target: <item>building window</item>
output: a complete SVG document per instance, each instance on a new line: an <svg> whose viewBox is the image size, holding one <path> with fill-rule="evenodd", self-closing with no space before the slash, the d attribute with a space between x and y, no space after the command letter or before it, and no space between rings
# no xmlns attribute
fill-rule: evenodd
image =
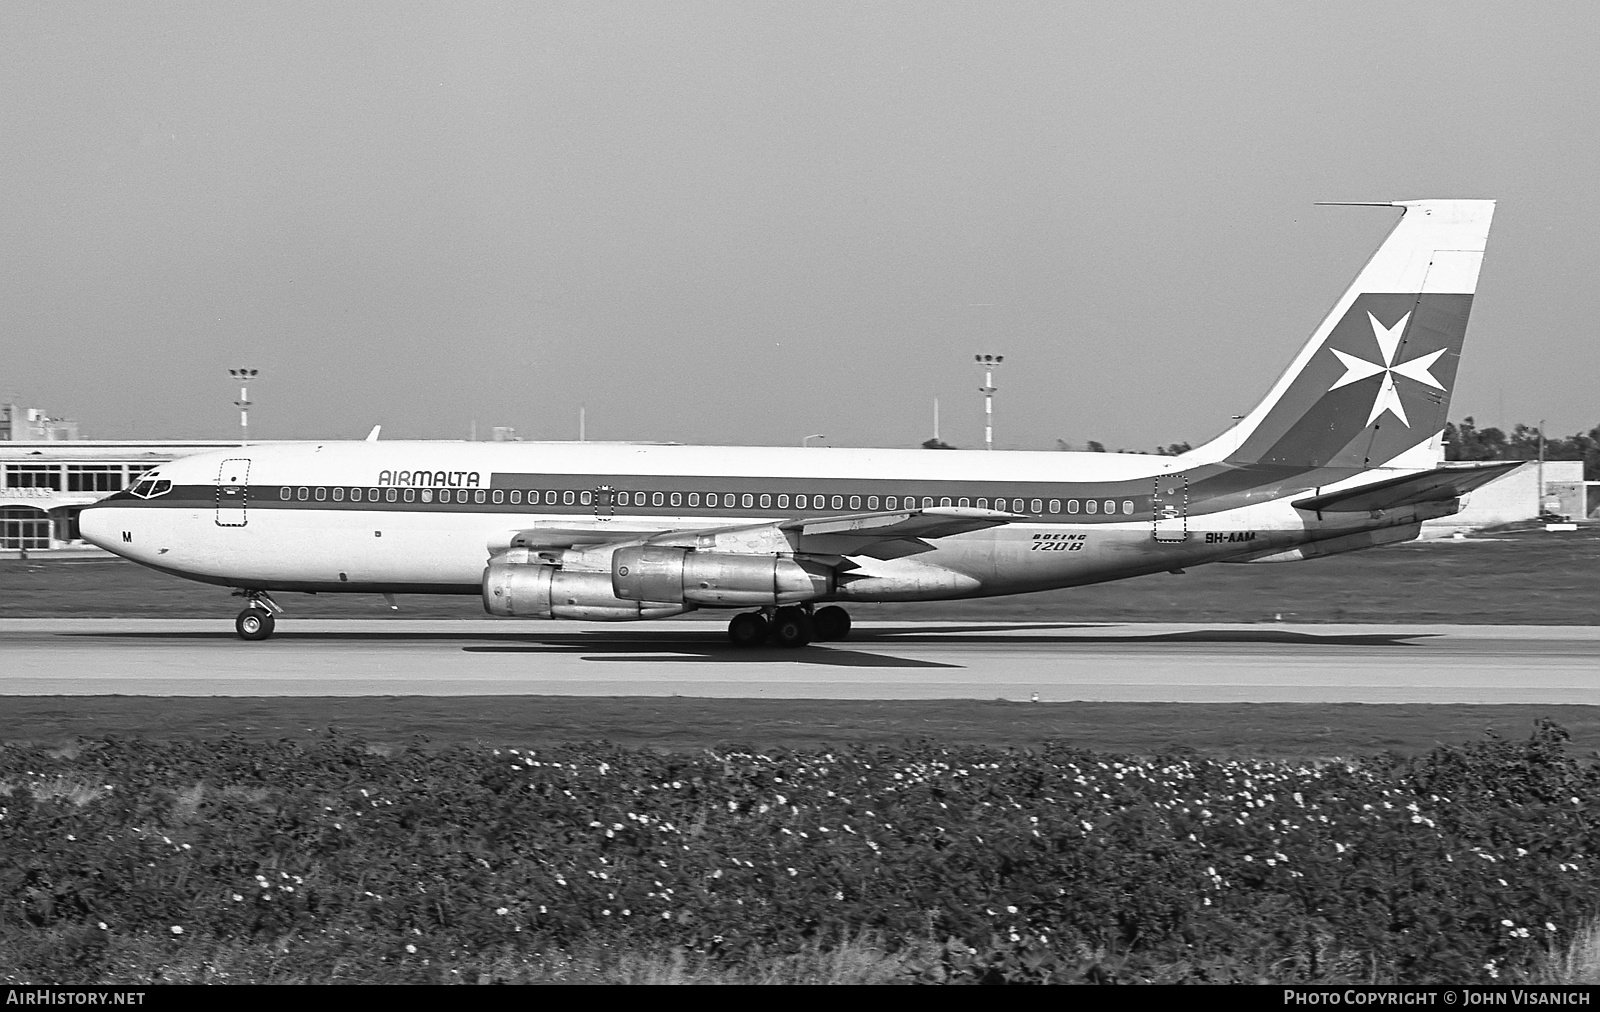
<svg viewBox="0 0 1600 1012"><path fill-rule="evenodd" d="M57 491L62 490L62 474L60 465L26 464L7 464L5 468L7 488L45 488Z"/></svg>
<svg viewBox="0 0 1600 1012"><path fill-rule="evenodd" d="M1125 515L1131 515L1134 511L1134 503L1130 500L1124 500L1122 503L1122 513Z"/></svg>
<svg viewBox="0 0 1600 1012"><path fill-rule="evenodd" d="M1030 506L1030 512L1036 515L1043 513L1043 503L1041 499L1032 499Z"/></svg>
<svg viewBox="0 0 1600 1012"><path fill-rule="evenodd" d="M123 488L123 465L119 464L66 464L67 491L115 491Z"/></svg>
<svg viewBox="0 0 1600 1012"><path fill-rule="evenodd" d="M8 506L0 508L0 548L34 550L44 550L49 548L50 538L50 521L46 513L31 507Z"/></svg>
<svg viewBox="0 0 1600 1012"><path fill-rule="evenodd" d="M291 498L292 492L289 487L282 487L280 490L280 500L288 500Z"/></svg>

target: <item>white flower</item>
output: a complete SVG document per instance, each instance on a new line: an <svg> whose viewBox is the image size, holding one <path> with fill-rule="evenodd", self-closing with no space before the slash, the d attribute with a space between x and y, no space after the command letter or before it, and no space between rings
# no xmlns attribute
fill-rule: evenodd
<svg viewBox="0 0 1600 1012"><path fill-rule="evenodd" d="M184 929L180 926L174 925L169 929L173 935L183 935Z"/></svg>
<svg viewBox="0 0 1600 1012"><path fill-rule="evenodd" d="M1018 908L1013 905L1008 905L1006 909L1008 913L1013 914L1018 913Z"/></svg>
<svg viewBox="0 0 1600 1012"><path fill-rule="evenodd" d="M508 915L509 911L507 907L502 906L502 907L497 908L495 912L499 916L504 916Z"/></svg>
<svg viewBox="0 0 1600 1012"><path fill-rule="evenodd" d="M408 953L415 954L417 950L415 945L407 943L406 950Z"/></svg>
<svg viewBox="0 0 1600 1012"><path fill-rule="evenodd" d="M243 898L241 894L237 893L233 893L232 896L233 901L238 902L242 902Z"/></svg>
<svg viewBox="0 0 1600 1012"><path fill-rule="evenodd" d="M104 930L108 930L108 925L103 921L99 921L98 924L99 929Z"/></svg>

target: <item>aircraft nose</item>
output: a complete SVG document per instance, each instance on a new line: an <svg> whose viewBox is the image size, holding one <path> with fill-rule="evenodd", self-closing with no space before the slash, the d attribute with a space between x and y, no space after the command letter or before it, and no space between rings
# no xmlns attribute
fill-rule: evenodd
<svg viewBox="0 0 1600 1012"><path fill-rule="evenodd" d="M117 534L113 531L112 510L102 507L89 506L80 512L78 521L79 533L88 542L103 549L112 550Z"/></svg>

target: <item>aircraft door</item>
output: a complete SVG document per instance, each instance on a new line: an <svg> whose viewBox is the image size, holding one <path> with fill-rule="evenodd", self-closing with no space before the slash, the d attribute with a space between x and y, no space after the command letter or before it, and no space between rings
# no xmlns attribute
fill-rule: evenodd
<svg viewBox="0 0 1600 1012"><path fill-rule="evenodd" d="M614 488L609 485L601 485L593 490L592 499L595 519L601 521L611 521L615 511L615 497Z"/></svg>
<svg viewBox="0 0 1600 1012"><path fill-rule="evenodd" d="M1152 500L1153 524L1153 537L1157 542L1172 543L1186 541L1187 535L1188 484L1186 474L1171 474L1155 477Z"/></svg>
<svg viewBox="0 0 1600 1012"><path fill-rule="evenodd" d="M246 458L231 458L223 461L219 468L216 484L216 525L226 527L243 527L247 525L247 514L250 460Z"/></svg>

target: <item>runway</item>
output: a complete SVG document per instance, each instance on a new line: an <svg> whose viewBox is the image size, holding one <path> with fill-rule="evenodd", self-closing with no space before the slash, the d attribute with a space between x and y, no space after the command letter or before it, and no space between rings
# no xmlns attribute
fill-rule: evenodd
<svg viewBox="0 0 1600 1012"><path fill-rule="evenodd" d="M839 699L985 699L1124 702L1600 703L1600 627L1586 626L862 623L846 641L799 649L736 649L727 642L722 622L682 621L626 626L565 622L358 620L284 620L271 640L250 644L235 638L230 620L0 619L0 695L277 696L520 695Z"/></svg>

